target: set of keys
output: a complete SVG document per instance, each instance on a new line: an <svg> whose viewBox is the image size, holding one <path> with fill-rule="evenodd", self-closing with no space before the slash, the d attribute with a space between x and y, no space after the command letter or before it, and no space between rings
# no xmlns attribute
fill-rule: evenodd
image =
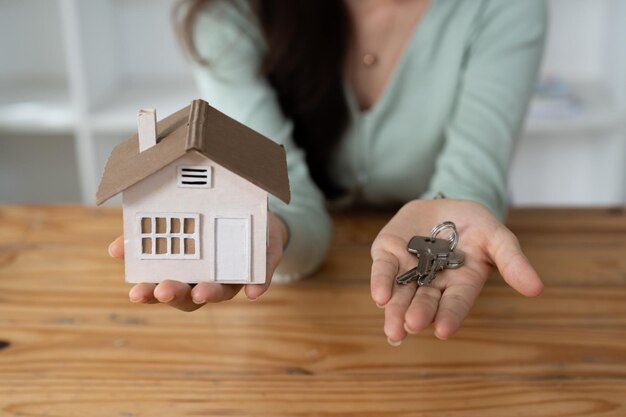
<svg viewBox="0 0 626 417"><path fill-rule="evenodd" d="M431 232L431 237L415 236L408 242L407 250L411 253L417 254L418 262L417 266L404 273L396 278L397 284L407 284L415 280L418 286L427 285L435 279L437 273L445 268L454 269L458 268L463 265L465 257L463 252L456 249L459 237L455 224L450 221L446 221L435 226ZM436 238L444 230L450 230L450 236L446 239Z"/></svg>

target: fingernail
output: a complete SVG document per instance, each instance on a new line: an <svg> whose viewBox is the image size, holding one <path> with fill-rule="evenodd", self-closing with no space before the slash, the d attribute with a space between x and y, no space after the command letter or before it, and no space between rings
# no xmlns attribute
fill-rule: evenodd
<svg viewBox="0 0 626 417"><path fill-rule="evenodd" d="M385 308L385 304L381 304L375 303L378 308L383 309Z"/></svg>
<svg viewBox="0 0 626 417"><path fill-rule="evenodd" d="M418 333L419 332L413 331L412 330L408 328L406 321L403 326L405 331L409 334L414 335Z"/></svg>
<svg viewBox="0 0 626 417"><path fill-rule="evenodd" d="M258 298L253 298L247 297L248 301L252 302L257 300L259 298L257 297Z"/></svg>
<svg viewBox="0 0 626 417"><path fill-rule="evenodd" d="M113 256L111 249L111 248L113 244L112 243L110 244L109 245L107 250L110 257L114 257Z"/></svg>
<svg viewBox="0 0 626 417"><path fill-rule="evenodd" d="M193 303L194 303L198 305L206 303L206 300L205 300L198 298L192 298Z"/></svg>
<svg viewBox="0 0 626 417"><path fill-rule="evenodd" d="M388 344L394 347L398 347L399 346L402 344L402 340L399 340L395 341L388 337L387 340Z"/></svg>

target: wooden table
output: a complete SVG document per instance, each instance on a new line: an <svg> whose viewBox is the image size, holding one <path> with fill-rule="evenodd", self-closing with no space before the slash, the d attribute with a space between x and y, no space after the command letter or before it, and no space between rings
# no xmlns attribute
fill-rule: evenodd
<svg viewBox="0 0 626 417"><path fill-rule="evenodd" d="M328 262L314 278L292 285L274 285L266 296L252 304L242 297L187 314L162 305L136 305L128 302L121 263L109 258L105 247L121 230L121 211L70 206L52 207L0 207L0 417L346 416L376 417L383 416L626 416L626 213L620 209L574 210L513 210L508 224L516 232L530 258L548 285L543 296L525 300L495 276L490 280L461 331L451 341L438 341L430 330L409 338L398 348L389 347L382 332L383 314L369 299L369 244L388 216L385 212L337 215L335 237Z"/></svg>

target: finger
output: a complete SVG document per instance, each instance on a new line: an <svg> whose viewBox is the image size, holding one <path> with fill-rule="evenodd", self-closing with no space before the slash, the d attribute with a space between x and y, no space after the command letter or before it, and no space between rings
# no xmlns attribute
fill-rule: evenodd
<svg viewBox="0 0 626 417"><path fill-rule="evenodd" d="M371 271L371 278L370 282L371 292L371 296L374 301L379 307L387 304L392 296L392 291L394 287L394 280L398 272L399 265L398 260L394 255L389 252L383 250L379 250L372 253L373 261Z"/></svg>
<svg viewBox="0 0 626 417"><path fill-rule="evenodd" d="M480 292L482 285L466 283L456 284L447 287L443 292L439 304L435 319L435 336L443 340L447 339L455 333L469 313L470 310Z"/></svg>
<svg viewBox="0 0 626 417"><path fill-rule="evenodd" d="M272 278L275 270L282 258L282 241L272 239L270 235L269 249L267 253L266 268L266 282L263 284L246 285L244 290L248 300L253 301L265 293L271 284Z"/></svg>
<svg viewBox="0 0 626 417"><path fill-rule="evenodd" d="M491 241L491 245L488 249L489 254L504 279L510 286L523 295L532 297L540 295L542 293L544 286L539 276L530 263L522 251L517 238L510 230L503 226Z"/></svg>
<svg viewBox="0 0 626 417"><path fill-rule="evenodd" d="M232 299L241 289L243 285L235 284L222 284L215 282L203 282L196 285L191 292L191 297L194 303L199 304L203 304L208 302L215 303Z"/></svg>
<svg viewBox="0 0 626 417"><path fill-rule="evenodd" d="M429 326L432 323L438 308L441 297L441 291L437 288L426 285L417 288L416 292L406 313L404 327L407 332L411 334L415 334Z"/></svg>
<svg viewBox="0 0 626 417"><path fill-rule="evenodd" d="M245 285L244 290L245 294L249 301L253 301L260 297L260 296L266 292L270 285L269 281L265 282L267 283L261 284L253 284Z"/></svg>
<svg viewBox="0 0 626 417"><path fill-rule="evenodd" d="M109 256L119 259L123 259L124 257L124 241L123 236L119 236L109 245L108 250Z"/></svg>
<svg viewBox="0 0 626 417"><path fill-rule="evenodd" d="M129 298L131 302L140 303L157 303L158 301L154 296L154 290L157 284L149 283L142 283L134 285L130 290L129 293Z"/></svg>
<svg viewBox="0 0 626 417"><path fill-rule="evenodd" d="M404 285L397 284L393 286L393 295L385 307L385 314L384 333L387 335L389 343L395 346L399 345L406 336L406 332L404 328L404 319L407 310L415 293L417 284L414 282Z"/></svg>
<svg viewBox="0 0 626 417"><path fill-rule="evenodd" d="M194 303L191 298L191 287L189 284L172 280L165 280L157 285L154 291L155 298L161 302L183 311L193 311L201 307L203 305Z"/></svg>
<svg viewBox="0 0 626 417"><path fill-rule="evenodd" d="M245 285L244 290L245 294L249 301L254 301L264 293L265 293L271 284L273 274L275 267L270 265L270 261L268 258L268 263L266 277L266 282L262 284L253 284Z"/></svg>

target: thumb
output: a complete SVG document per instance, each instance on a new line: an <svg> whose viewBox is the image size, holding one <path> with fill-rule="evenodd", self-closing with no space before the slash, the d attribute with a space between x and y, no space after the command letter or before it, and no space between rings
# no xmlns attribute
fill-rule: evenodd
<svg viewBox="0 0 626 417"><path fill-rule="evenodd" d="M121 236L119 236L110 244L108 248L108 252L110 256L119 259L124 259L124 239L122 234Z"/></svg>
<svg viewBox="0 0 626 417"><path fill-rule="evenodd" d="M508 229L505 226L501 225L490 241L488 249L489 256L495 264L503 278L510 286L523 295L531 297L540 295L543 291L544 285L538 274L532 266L520 247L517 237Z"/></svg>
<svg viewBox="0 0 626 417"><path fill-rule="evenodd" d="M254 300L263 294L270 286L273 274L282 259L283 249L283 242L284 236L279 225L280 220L270 212L268 240L268 246L266 258L266 280L264 284L254 284L246 285L244 290L246 295L249 300Z"/></svg>
<svg viewBox="0 0 626 417"><path fill-rule="evenodd" d="M246 285L244 290L247 298L251 301L256 299L266 292L270 285L274 271L278 265L282 256L282 250L273 250L271 244L268 249L266 263L266 279L265 283L261 284L250 284Z"/></svg>

